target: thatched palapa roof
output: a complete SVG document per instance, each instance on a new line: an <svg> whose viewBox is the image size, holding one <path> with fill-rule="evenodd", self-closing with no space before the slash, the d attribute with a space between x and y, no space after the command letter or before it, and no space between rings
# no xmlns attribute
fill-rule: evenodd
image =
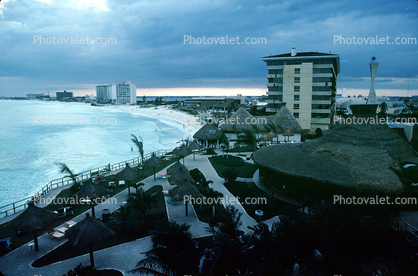
<svg viewBox="0 0 418 276"><path fill-rule="evenodd" d="M40 229L42 229L50 225L57 217L57 215L48 210L31 205L29 205L27 209L21 214L8 223L7 222L6 227L15 231L31 232Z"/></svg>
<svg viewBox="0 0 418 276"><path fill-rule="evenodd" d="M169 175L173 173L179 169L177 168L181 168L179 167L186 169L187 171L187 168L178 161L176 162L171 166L167 169L167 174L169 174Z"/></svg>
<svg viewBox="0 0 418 276"><path fill-rule="evenodd" d="M96 198L101 197L109 193L108 190L107 190L101 186L92 182L89 182L83 186L76 194L79 198L89 198L93 199Z"/></svg>
<svg viewBox="0 0 418 276"><path fill-rule="evenodd" d="M151 157L149 159L145 161L143 165L146 167L159 167L163 165L164 163L164 161L160 158L159 158L153 153Z"/></svg>
<svg viewBox="0 0 418 276"><path fill-rule="evenodd" d="M274 125L279 126L286 130L289 129L294 133L301 133L302 129L300 125L296 119L286 106L282 106L276 114L268 118Z"/></svg>
<svg viewBox="0 0 418 276"><path fill-rule="evenodd" d="M181 185L185 183L190 183L194 184L195 182L189 171L184 167L178 167L177 169L170 171L170 175L168 178L168 182L172 185Z"/></svg>
<svg viewBox="0 0 418 276"><path fill-rule="evenodd" d="M184 157L192 153L190 149L189 149L184 145L183 145L178 148L178 149L174 151L174 154L178 155L180 157Z"/></svg>
<svg viewBox="0 0 418 276"><path fill-rule="evenodd" d="M223 123L220 125L220 129L224 132L230 133L237 132L241 132L245 130L252 132L254 132L252 125L255 125L258 129L263 130L265 125L272 123L277 127L279 126L285 129L289 129L295 133L301 133L302 129L300 125L293 115L286 106L282 106L278 112L274 115L266 116L254 116L249 113L244 107L239 108L236 112Z"/></svg>
<svg viewBox="0 0 418 276"><path fill-rule="evenodd" d="M198 141L193 141L188 147L189 149L193 151L194 150L198 150L202 148L203 147L196 142Z"/></svg>
<svg viewBox="0 0 418 276"><path fill-rule="evenodd" d="M232 114L224 123L220 124L220 128L222 132L229 132L229 133L237 131L237 132L241 132L245 130L253 132L254 130L251 126L251 120L256 117L254 116L247 111L244 107L240 107L237 111ZM255 124L257 127L261 127L259 125Z"/></svg>
<svg viewBox="0 0 418 276"><path fill-rule="evenodd" d="M197 188L190 183L185 183L182 185L178 185L169 191L169 195L174 199L180 201L184 199L184 196L190 196L194 198L200 198L204 196L201 194Z"/></svg>
<svg viewBox="0 0 418 276"><path fill-rule="evenodd" d="M126 166L123 170L116 174L114 180L120 180L131 181L137 179L141 177L141 173L135 170L128 165L130 164L126 164Z"/></svg>
<svg viewBox="0 0 418 276"><path fill-rule="evenodd" d="M84 245L99 241L106 239L115 234L115 232L113 231L101 221L86 215L86 217L75 225L67 230L65 234L69 241L72 246Z"/></svg>
<svg viewBox="0 0 418 276"><path fill-rule="evenodd" d="M209 124L207 123L194 134L193 137L194 139L201 140L216 141L221 139L223 135L223 132L217 127L213 124Z"/></svg>
<svg viewBox="0 0 418 276"><path fill-rule="evenodd" d="M253 155L254 162L261 166L286 175L328 184L340 185L359 190L366 190L379 193L398 193L403 190L403 186L395 171L400 171L399 163L406 162L418 163L417 153L401 138L385 124L348 124L334 125L332 129L321 137L309 142L296 144L275 145L257 150Z"/></svg>

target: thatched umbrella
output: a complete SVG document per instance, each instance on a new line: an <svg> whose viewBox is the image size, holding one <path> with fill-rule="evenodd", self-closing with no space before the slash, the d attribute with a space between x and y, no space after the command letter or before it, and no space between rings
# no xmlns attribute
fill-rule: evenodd
<svg viewBox="0 0 418 276"><path fill-rule="evenodd" d="M193 152L184 145L183 145L180 147L175 151L174 152L175 155L179 155L178 156L183 158L183 166L184 164L184 157L185 157Z"/></svg>
<svg viewBox="0 0 418 276"><path fill-rule="evenodd" d="M290 136L294 136L294 133L289 129L287 129L283 134L284 138L285 137L287 136L288 138L288 142L290 140Z"/></svg>
<svg viewBox="0 0 418 276"><path fill-rule="evenodd" d="M109 191L101 186L92 182L89 182L83 186L75 195L77 197L82 199L89 200L92 208L92 216L95 217L95 212L94 208L95 204L95 199L100 198L105 195L108 194Z"/></svg>
<svg viewBox="0 0 418 276"><path fill-rule="evenodd" d="M154 152L151 157L147 160L145 161L143 165L146 167L153 167L154 169L154 181L156 181L156 167L159 167L163 165L164 163L165 162L161 159L155 156Z"/></svg>
<svg viewBox="0 0 418 276"><path fill-rule="evenodd" d="M8 223L6 224L6 228L12 229L15 231L29 232L27 233L33 232L33 236L35 248L35 251L39 251L37 236L37 230L42 229L50 225L57 217L57 215L45 209L37 207L32 204L30 204L26 210L21 214Z"/></svg>
<svg viewBox="0 0 418 276"><path fill-rule="evenodd" d="M196 151L200 150L203 147L196 142L198 141L193 141L188 147L193 153L194 161L195 159L195 155Z"/></svg>
<svg viewBox="0 0 418 276"><path fill-rule="evenodd" d="M178 161L176 162L171 166L167 169L167 174L169 174L169 175L177 171L179 167L181 167L187 170L187 168Z"/></svg>
<svg viewBox="0 0 418 276"><path fill-rule="evenodd" d="M186 182L181 185L178 185L169 191L169 195L175 200L179 201L183 201L185 204L185 211L187 217L188 215L188 198L192 197L193 198L199 198L203 197L203 196L195 186L190 182Z"/></svg>
<svg viewBox="0 0 418 276"><path fill-rule="evenodd" d="M194 184L195 182L193 178L190 174L188 170L182 167L178 167L176 171L172 171L168 179L169 183L172 185L181 185L186 182Z"/></svg>
<svg viewBox="0 0 418 276"><path fill-rule="evenodd" d="M306 139L307 138L308 139L314 139L316 136L316 131L314 129L310 129L307 133Z"/></svg>
<svg viewBox="0 0 418 276"><path fill-rule="evenodd" d="M264 144L266 144L266 142L271 140L271 138L270 140L266 134L265 134L261 136L260 136L258 140L259 141L264 141Z"/></svg>
<svg viewBox="0 0 418 276"><path fill-rule="evenodd" d="M99 241L106 239L115 234L115 232L113 231L102 222L89 216L88 212L85 218L72 227L67 230L65 234L69 241L72 246L85 245L89 244L91 266L94 267L93 248L93 243Z"/></svg>
<svg viewBox="0 0 418 276"><path fill-rule="evenodd" d="M273 141L273 138L277 138L279 136L277 134L273 132L269 132L267 135L267 138L269 138L269 140Z"/></svg>
<svg viewBox="0 0 418 276"><path fill-rule="evenodd" d="M193 137L195 139L205 141L207 146L209 145L209 142L217 141L218 142L223 137L224 133L217 127L213 124L211 124L207 123L194 134Z"/></svg>
<svg viewBox="0 0 418 276"><path fill-rule="evenodd" d="M124 169L118 173L116 175L114 179L116 180L114 181L123 180L127 181L128 190L128 194L130 194L130 190L129 181L132 181L140 178L141 177L141 173L137 171L130 167L128 163L126 163L126 165Z"/></svg>

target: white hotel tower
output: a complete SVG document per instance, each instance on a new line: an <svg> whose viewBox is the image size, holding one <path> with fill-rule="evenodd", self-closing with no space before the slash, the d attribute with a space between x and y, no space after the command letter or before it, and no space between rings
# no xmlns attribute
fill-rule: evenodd
<svg viewBox="0 0 418 276"><path fill-rule="evenodd" d="M291 52L277 55L262 57L261 59L266 62L268 71L267 78L267 112L277 112L284 103L296 119L303 129L319 128L324 129L329 129L333 122L335 111L335 106L337 86L337 76L340 71L340 58L338 54L311 52L297 52L293 47Z"/></svg>
<svg viewBox="0 0 418 276"><path fill-rule="evenodd" d="M116 84L102 85L96 86L97 100L105 102L110 101L113 103L122 104L127 104L136 105L136 85L132 82L128 82L124 82Z"/></svg>

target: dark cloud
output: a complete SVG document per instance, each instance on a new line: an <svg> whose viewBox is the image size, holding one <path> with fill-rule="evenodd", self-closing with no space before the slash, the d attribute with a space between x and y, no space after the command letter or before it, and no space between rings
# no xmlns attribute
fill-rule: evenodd
<svg viewBox="0 0 418 276"><path fill-rule="evenodd" d="M96 84L132 80L141 88L200 87L222 87L265 88L266 64L260 60L261 56L289 52L293 45L300 51L313 51L338 53L341 57L341 71L338 87L368 89L369 65L370 56L376 56L380 64L377 76L382 78L381 85L393 89L405 90L405 77L411 75L417 79L416 68L418 56L418 45L374 44L340 44L334 41L335 36L345 38L390 37L390 42L394 42L396 37L418 38L417 19L418 1L297 1L262 1L125 1L26 1L6 1L1 12L0 45L0 59L2 63L0 71L0 95L23 95L29 92L42 92L50 89L54 90L94 88ZM240 37L241 42L246 38L265 38L268 44L250 45L214 45L200 45L184 43L184 36L200 38ZM49 45L34 43L34 38L46 38L115 38L118 43L109 45L85 44L68 45L63 44ZM410 82L410 89L418 89L417 82Z"/></svg>

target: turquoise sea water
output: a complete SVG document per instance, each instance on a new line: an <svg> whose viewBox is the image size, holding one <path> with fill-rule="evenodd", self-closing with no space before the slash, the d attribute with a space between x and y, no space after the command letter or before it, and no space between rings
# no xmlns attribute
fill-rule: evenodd
<svg viewBox="0 0 418 276"><path fill-rule="evenodd" d="M35 101L18 101L0 100L0 206L2 206L32 195L53 179L60 178L58 162L66 163L75 173L111 163L111 164L138 157L138 151L134 148L132 152L131 134L142 136L144 143L144 149L146 153L163 149L171 149L177 146L179 140L187 138L188 134L183 131L183 125L179 122L139 114L115 109L100 107L93 107L85 104ZM88 117L89 125L84 122Z"/></svg>

